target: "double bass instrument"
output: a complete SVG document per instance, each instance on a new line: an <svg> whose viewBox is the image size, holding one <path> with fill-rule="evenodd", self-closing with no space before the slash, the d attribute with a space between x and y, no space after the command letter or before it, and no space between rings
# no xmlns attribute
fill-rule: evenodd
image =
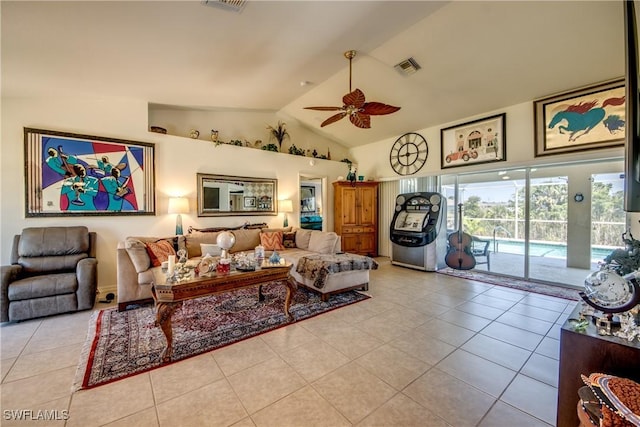
<svg viewBox="0 0 640 427"><path fill-rule="evenodd" d="M462 203L458 204L459 212L459 229L448 236L449 248L445 260L446 264L451 268L462 270L469 270L474 268L476 264L475 259L471 251L472 237L463 231L462 216Z"/></svg>

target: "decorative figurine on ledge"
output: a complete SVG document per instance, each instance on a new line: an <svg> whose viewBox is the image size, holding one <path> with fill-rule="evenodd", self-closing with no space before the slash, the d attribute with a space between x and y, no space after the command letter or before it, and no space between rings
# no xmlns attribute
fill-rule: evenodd
<svg viewBox="0 0 640 427"><path fill-rule="evenodd" d="M352 183L352 185L355 185L357 173L357 167L356 165L352 163L348 163L349 171L346 179Z"/></svg>

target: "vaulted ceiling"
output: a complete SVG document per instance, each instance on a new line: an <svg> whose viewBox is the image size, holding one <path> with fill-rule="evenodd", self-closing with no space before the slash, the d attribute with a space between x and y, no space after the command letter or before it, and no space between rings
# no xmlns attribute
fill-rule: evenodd
<svg viewBox="0 0 640 427"><path fill-rule="evenodd" d="M152 103L207 109L271 110L287 120L295 120L350 148L417 130L453 121L558 92L622 76L624 72L623 8L621 1L451 1L248 1L239 13L208 6L199 1L68 1L1 1L2 22L2 96L42 96L66 94L136 98ZM334 113L305 110L305 106L340 106L349 88L349 64L342 54L351 48L359 52L353 62L353 88L361 88L369 101L377 101L402 107L398 113L371 118L371 129L357 129L346 119L320 129L321 122ZM423 68L411 75L402 75L393 66L412 56Z"/></svg>

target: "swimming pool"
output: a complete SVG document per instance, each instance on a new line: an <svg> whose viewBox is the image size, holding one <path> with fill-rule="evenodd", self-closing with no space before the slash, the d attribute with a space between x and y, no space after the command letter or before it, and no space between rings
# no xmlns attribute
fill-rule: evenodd
<svg viewBox="0 0 640 427"><path fill-rule="evenodd" d="M558 258L566 259L567 255L567 251L566 244L561 243L543 242L534 242L529 243L529 254L532 256ZM498 252L524 255L524 242L518 240L496 239L494 247L493 239L487 239L491 241L489 250ZM591 247L591 261L596 262L603 261L605 257L612 253L614 248L604 247Z"/></svg>

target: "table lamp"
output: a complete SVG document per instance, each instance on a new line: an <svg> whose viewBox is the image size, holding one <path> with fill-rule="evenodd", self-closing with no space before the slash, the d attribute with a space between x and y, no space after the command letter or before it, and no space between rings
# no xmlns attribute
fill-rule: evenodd
<svg viewBox="0 0 640 427"><path fill-rule="evenodd" d="M287 227L288 225L288 218L287 213L289 213L293 212L293 205L292 200L288 199L285 200L281 200L280 199L278 208L279 212L283 212L284 214L284 220L283 227Z"/></svg>
<svg viewBox="0 0 640 427"><path fill-rule="evenodd" d="M177 214L176 219L176 235L183 235L182 221L181 214L189 212L189 200L185 197L172 197L169 199L168 214Z"/></svg>

